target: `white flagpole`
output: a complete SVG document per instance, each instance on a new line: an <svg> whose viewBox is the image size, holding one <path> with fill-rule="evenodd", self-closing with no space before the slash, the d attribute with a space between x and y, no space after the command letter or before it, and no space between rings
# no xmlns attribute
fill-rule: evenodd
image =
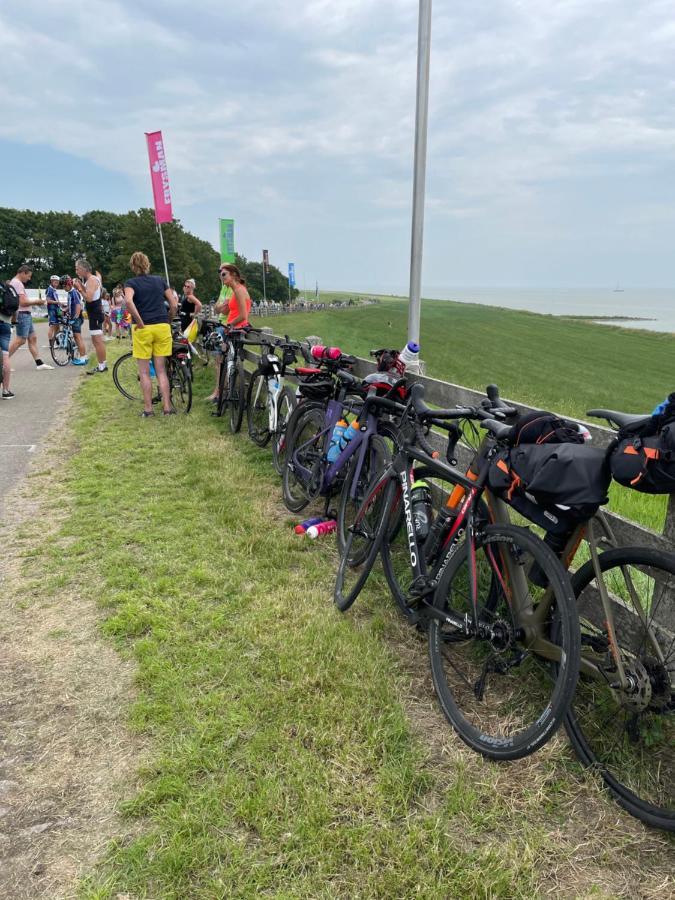
<svg viewBox="0 0 675 900"><path fill-rule="evenodd" d="M169 278L167 262L162 232L161 223L158 223L157 226L159 234L162 254L165 272L166 280L167 285L169 285Z"/></svg>

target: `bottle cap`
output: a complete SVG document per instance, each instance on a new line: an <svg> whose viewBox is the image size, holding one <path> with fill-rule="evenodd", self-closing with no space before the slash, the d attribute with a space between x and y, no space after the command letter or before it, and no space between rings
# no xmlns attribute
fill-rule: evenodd
<svg viewBox="0 0 675 900"><path fill-rule="evenodd" d="M420 351L420 345L415 342L411 341L407 343L407 348L411 353L418 354Z"/></svg>

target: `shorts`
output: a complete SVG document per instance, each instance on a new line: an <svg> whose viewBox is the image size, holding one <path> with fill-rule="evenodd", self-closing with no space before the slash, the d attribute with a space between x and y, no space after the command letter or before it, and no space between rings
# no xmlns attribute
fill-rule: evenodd
<svg viewBox="0 0 675 900"><path fill-rule="evenodd" d="M35 333L32 316L30 312L17 312L16 329L16 336L25 339Z"/></svg>
<svg viewBox="0 0 675 900"><path fill-rule="evenodd" d="M102 334L102 327L104 318L101 300L96 300L91 302L86 302L85 305L89 323L89 331L90 335L94 336Z"/></svg>
<svg viewBox="0 0 675 900"><path fill-rule="evenodd" d="M70 322L72 329L73 333L77 334L81 334L83 320L80 318L77 319Z"/></svg>
<svg viewBox="0 0 675 900"><path fill-rule="evenodd" d="M8 354L11 335L11 324L1 321L0 322L0 351Z"/></svg>
<svg viewBox="0 0 675 900"><path fill-rule="evenodd" d="M171 355L173 343L170 324L166 323L146 325L140 329L134 325L132 329L133 344L132 349L132 356L137 359L148 359L159 356L164 357Z"/></svg>
<svg viewBox="0 0 675 900"><path fill-rule="evenodd" d="M48 325L58 325L60 321L60 310L57 304L50 303L47 304L48 320Z"/></svg>

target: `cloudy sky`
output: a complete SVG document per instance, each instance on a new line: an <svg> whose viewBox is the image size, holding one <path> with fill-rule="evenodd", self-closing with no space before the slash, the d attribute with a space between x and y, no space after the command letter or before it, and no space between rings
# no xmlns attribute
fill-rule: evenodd
<svg viewBox="0 0 675 900"><path fill-rule="evenodd" d="M235 218L237 250L253 258L266 246L275 265L295 260L300 282L336 288L406 290L408 280L418 0L193 0L2 0L0 7L0 206L83 211L94 207L120 211L151 204L144 131L163 129L176 214L190 230L216 243L218 216ZM424 285L550 286L673 285L675 230L675 4L667 0L434 0L424 267Z"/></svg>

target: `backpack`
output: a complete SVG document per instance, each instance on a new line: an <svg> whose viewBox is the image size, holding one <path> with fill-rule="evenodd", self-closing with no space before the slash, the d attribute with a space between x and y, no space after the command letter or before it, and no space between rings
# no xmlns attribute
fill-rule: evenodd
<svg viewBox="0 0 675 900"><path fill-rule="evenodd" d="M19 308L19 296L15 288L8 282L0 282L0 314L10 318L15 316Z"/></svg>

